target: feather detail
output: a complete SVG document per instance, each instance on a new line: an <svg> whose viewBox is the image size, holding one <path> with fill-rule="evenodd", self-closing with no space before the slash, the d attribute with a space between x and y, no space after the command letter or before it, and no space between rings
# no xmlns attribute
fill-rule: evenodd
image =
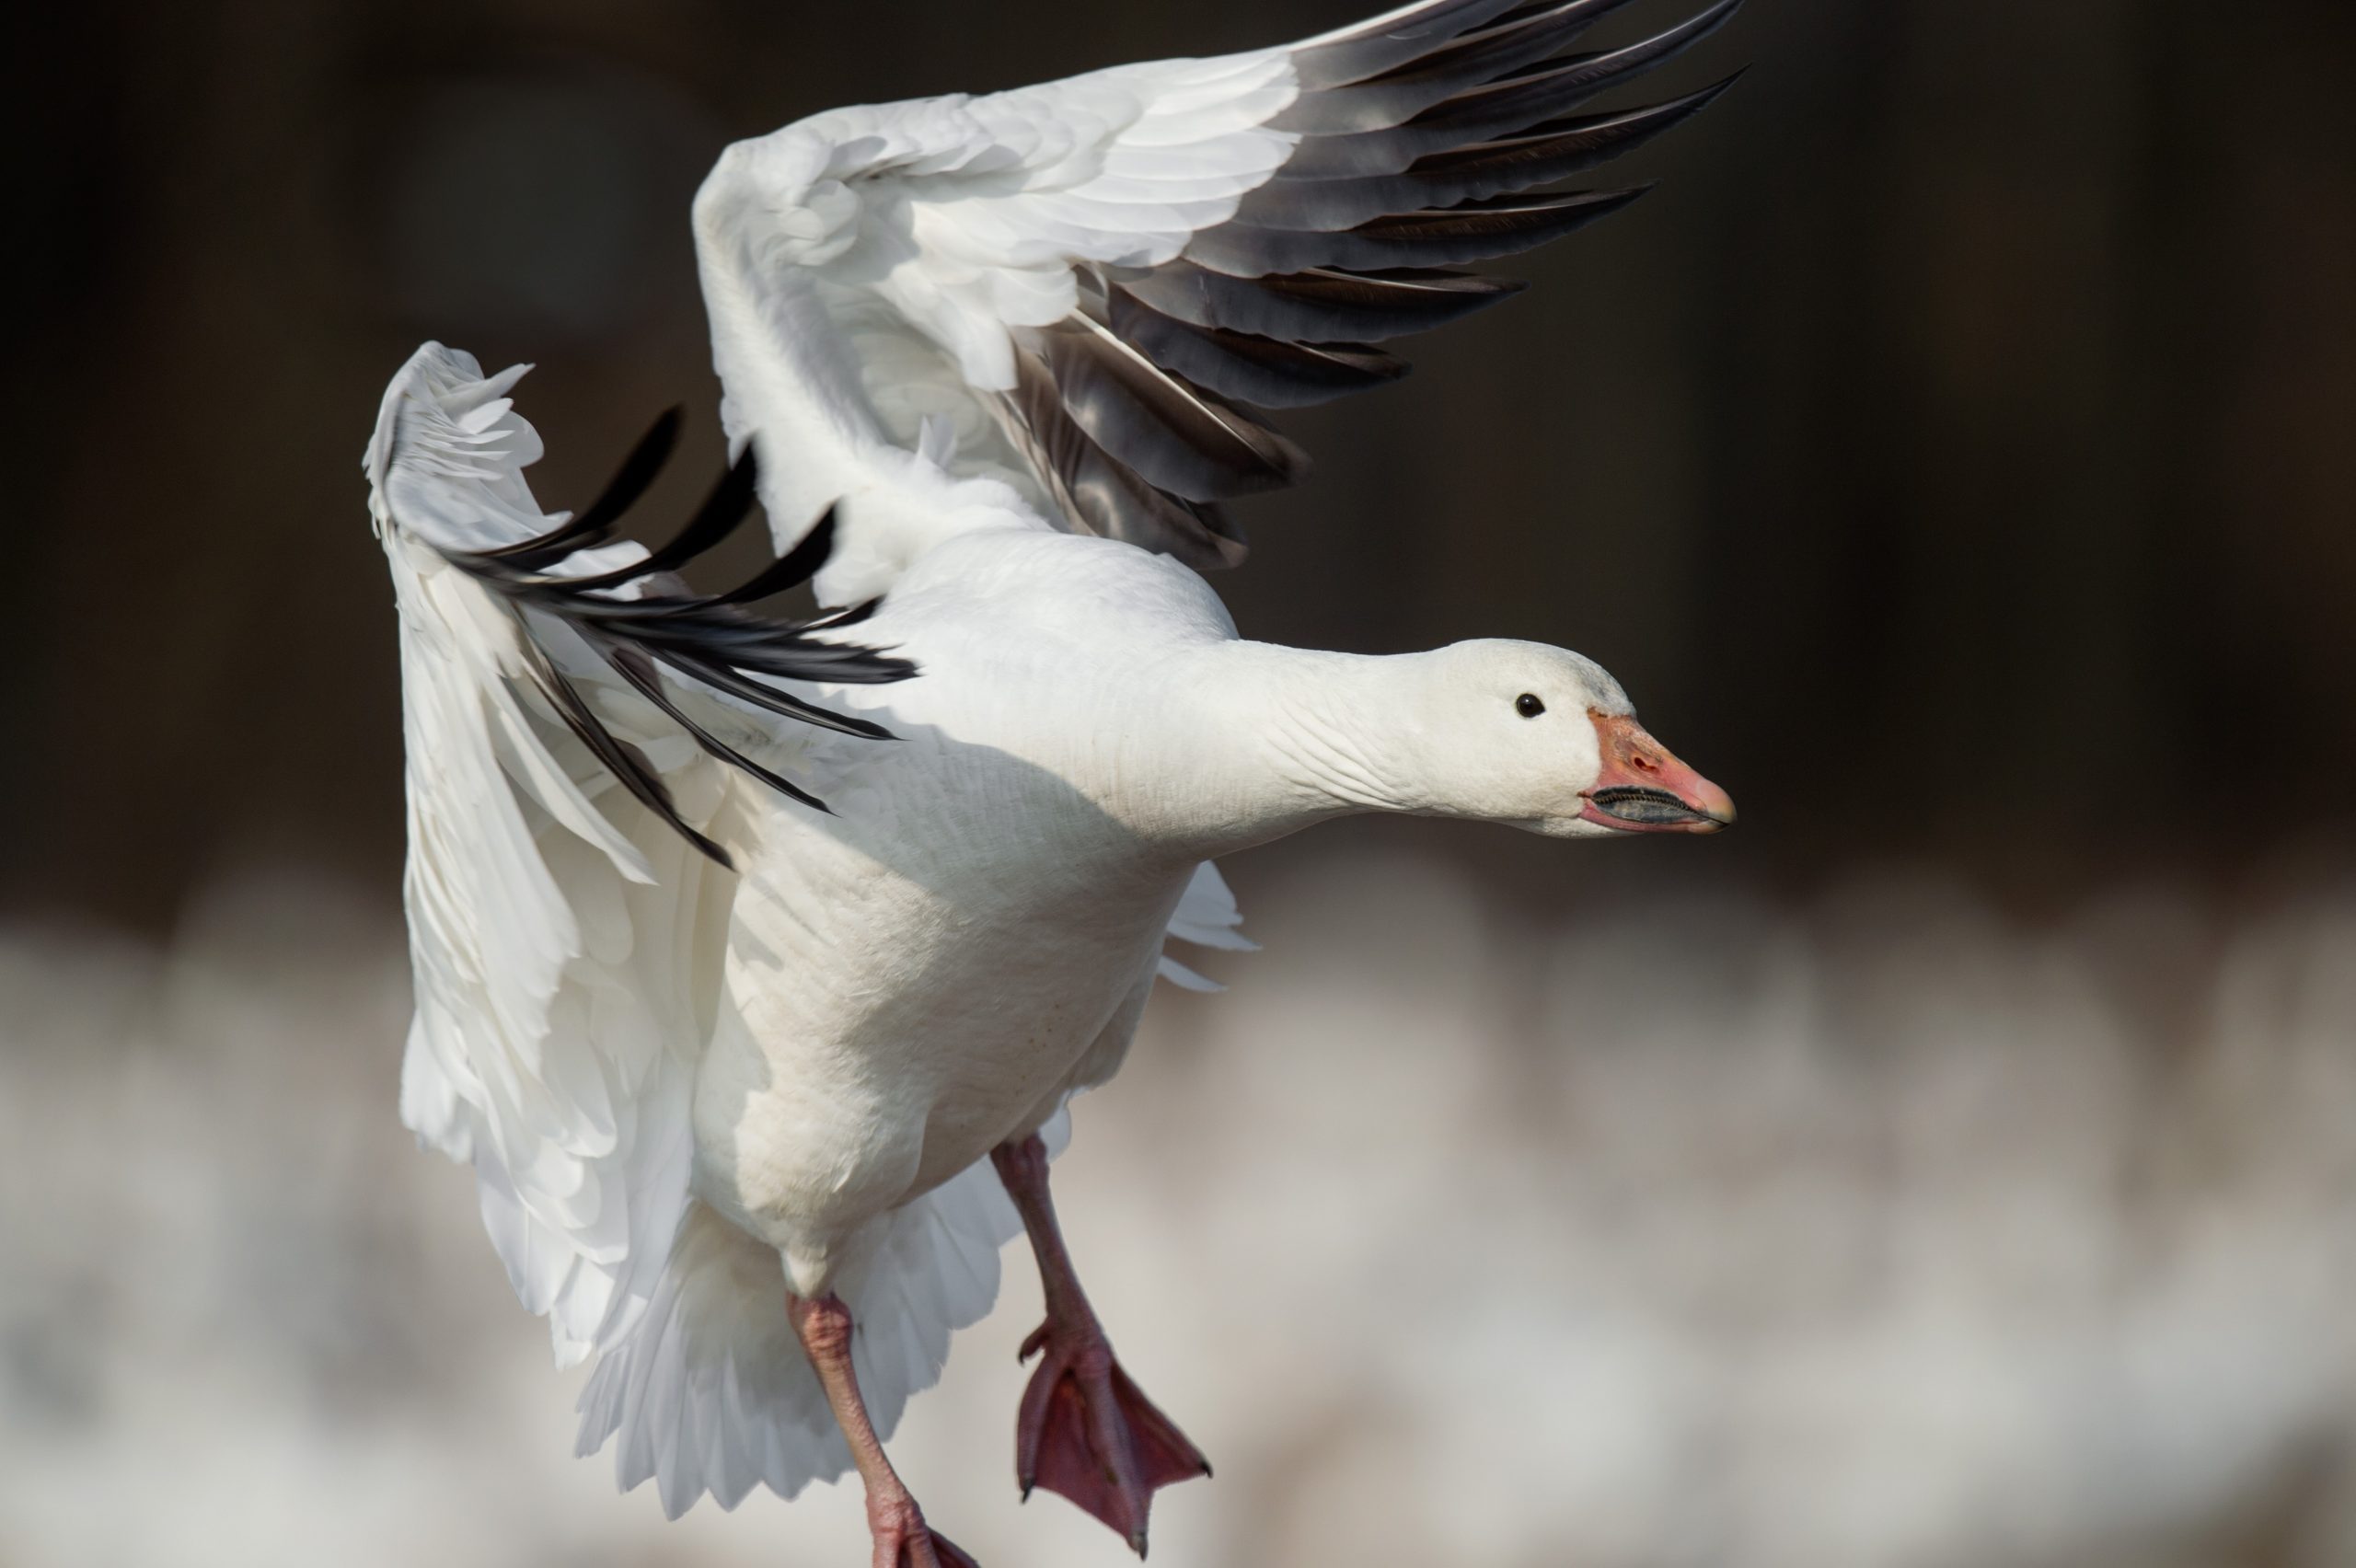
<svg viewBox="0 0 2356 1568"><path fill-rule="evenodd" d="M1044 362L1072 420L1101 447L1155 486L1187 501L1214 502L1295 483L1307 466L1306 455L1292 444L1166 371L1109 329L1084 315L1030 335L1026 344Z"/></svg>
<svg viewBox="0 0 2356 1568"><path fill-rule="evenodd" d="M1265 408L1306 406L1324 402L1400 378L1411 368L1406 363L1362 344L1307 343L1198 326L1161 314L1123 289L1114 290L1110 316L1114 330L1171 373L1217 394Z"/></svg>
<svg viewBox="0 0 2356 1568"><path fill-rule="evenodd" d="M1393 128L1464 90L1492 83L1567 47L1581 32L1630 0L1564 0L1529 12L1518 12L1492 27L1461 36L1453 43L1420 55L1389 71L1328 90L1308 94L1274 121L1279 129L1329 136Z"/></svg>
<svg viewBox="0 0 2356 1568"><path fill-rule="evenodd" d="M1238 527L1216 506L1189 502L1156 487L1106 452L1070 416L1043 360L1027 353L1019 362L1018 386L999 407L1010 438L1045 478L1057 509L1080 529L1164 553L1204 571L1237 563L1244 554L1245 543Z"/></svg>
<svg viewBox="0 0 2356 1568"><path fill-rule="evenodd" d="M1286 340L1310 342L1378 341L1438 327L1492 306L1524 289L1520 282L1447 271L1412 270L1358 272L1324 269L1243 279L1182 261L1121 285L1123 292L1175 318L1198 326Z"/></svg>
<svg viewBox="0 0 2356 1568"><path fill-rule="evenodd" d="M654 663L772 713L844 733L887 740L890 732L871 721L839 714L767 684L775 679L871 684L907 678L915 665L873 649L813 637L813 624L764 620L740 605L805 583L825 563L835 537L832 513L826 513L795 548L737 588L711 596L648 591L676 582L669 575L722 543L746 521L755 497L758 466L754 448L747 444L691 519L669 542L652 552L620 547L629 559L608 570L564 571L589 559L576 542L601 539L651 481L676 439L676 409L658 421L595 504L556 528L490 549L446 551L448 560L521 609L548 617L581 637L617 674L713 755L804 805L827 811L822 799L722 742L680 709L663 686ZM639 801L719 864L730 864L726 851L681 819L659 777L638 750L614 736L526 629L521 642L532 682L559 717Z"/></svg>
<svg viewBox="0 0 2356 1568"><path fill-rule="evenodd" d="M1426 155L1398 174L1322 179L1281 176L1254 190L1238 208L1237 220L1262 228L1332 231L1348 228L1391 214L1440 209L1565 179L1634 149L1707 107L1738 78L1732 75L1712 86L1659 105L1554 121L1517 135Z"/></svg>

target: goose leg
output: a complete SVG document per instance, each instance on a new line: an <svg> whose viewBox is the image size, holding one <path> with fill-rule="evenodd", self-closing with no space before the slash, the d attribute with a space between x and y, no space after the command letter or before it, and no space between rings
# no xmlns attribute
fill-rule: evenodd
<svg viewBox="0 0 2356 1568"><path fill-rule="evenodd" d="M789 1307L796 1333L815 1370L864 1483L866 1511L873 1546L872 1568L978 1568L972 1557L927 1526L920 1508L890 1463L870 1421L855 1377L851 1359L852 1319L847 1307L831 1293L815 1300L789 1295Z"/></svg>
<svg viewBox="0 0 2356 1568"><path fill-rule="evenodd" d="M1022 1401L1017 1430L1017 1478L1026 1498L1035 1485L1061 1494L1109 1526L1144 1557L1150 1497L1161 1487L1210 1473L1210 1466L1178 1428L1144 1396L1120 1367L1077 1279L1056 1220L1048 1187L1046 1153L1036 1135L994 1149L992 1159L1024 1223L1040 1267L1047 1317L1024 1343L1021 1356L1044 1355Z"/></svg>

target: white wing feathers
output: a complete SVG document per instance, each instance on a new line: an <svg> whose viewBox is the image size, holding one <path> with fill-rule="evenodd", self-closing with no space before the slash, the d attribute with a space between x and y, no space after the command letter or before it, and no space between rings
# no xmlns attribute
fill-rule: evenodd
<svg viewBox="0 0 2356 1568"><path fill-rule="evenodd" d="M410 851L406 883L417 1007L403 1071L402 1116L423 1141L476 1168L486 1224L525 1306L549 1317L559 1362L570 1364L627 1332L653 1291L686 1200L689 1157L687 1096L733 877L619 789L547 709L528 675L532 639L572 677L606 722L659 768L684 816L707 822L729 786L725 774L634 695L598 676L598 664L554 622L532 626L441 553L512 544L549 528L520 476L540 444L504 396L522 371L485 379L471 358L427 344L394 380L366 459L374 514L393 572L402 644ZM617 545L575 568L611 567L643 552Z"/></svg>
<svg viewBox="0 0 2356 1568"><path fill-rule="evenodd" d="M1394 380L1405 364L1368 345L1449 320L1511 293L1514 285L1444 269L1526 248L1616 210L1639 192L1541 190L1634 146L1702 108L1724 85L1640 109L1574 115L1569 111L1677 53L1726 21L1739 0L1722 0L1654 37L1605 52L1564 54L1587 28L1627 0L1427 0L1371 22L1285 48L1114 68L1017 91L834 110L726 150L698 195L694 225L731 436L773 448L763 489L782 543L838 498L849 520L843 552L818 585L828 604L872 595L935 538L977 525L1063 526L1126 539L1206 567L1240 560L1243 541L1218 503L1295 481L1306 458L1241 405L1282 409ZM954 438L944 487L939 468L909 460L928 420L944 421Z"/></svg>
<svg viewBox="0 0 2356 1568"><path fill-rule="evenodd" d="M837 498L852 498L848 548L819 582L823 601L841 604L876 593L942 530L978 524L933 500L934 517L910 518L922 502L897 497L902 485L923 483L891 456L913 444L925 417L945 418L956 438L958 476L1008 481L1013 494L970 491L974 507L1020 512L1033 527L1059 513L987 395L1017 387L1014 331L1069 319L1080 307L1079 263L1149 267L1173 258L1197 228L1219 222L1288 156L1294 138L1263 125L1294 92L1281 52L1125 67L1005 94L833 110L724 152L697 199L695 225L729 433L776 446L763 492L782 538ZM852 552L877 535L893 537L866 561Z"/></svg>
<svg viewBox="0 0 2356 1568"><path fill-rule="evenodd" d="M1018 382L1012 329L1058 323L1079 308L1078 261L1143 267L1172 259L1198 227L1216 223L1285 159L1294 139L1259 124L1292 97L1282 55L1273 52L1222 61L1123 67L1013 93L834 110L725 151L697 197L695 227L729 436L770 447L762 492L784 548L807 520L839 500L855 524L818 585L822 603L841 605L880 594L913 556L946 531L989 525L1046 526L1051 501L979 392L1010 393ZM961 478L1000 480L1011 487L942 488L930 465L905 462L928 417L947 421Z"/></svg>

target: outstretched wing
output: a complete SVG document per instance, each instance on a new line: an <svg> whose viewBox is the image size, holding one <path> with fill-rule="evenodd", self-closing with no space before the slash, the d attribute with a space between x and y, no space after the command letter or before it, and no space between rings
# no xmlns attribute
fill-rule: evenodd
<svg viewBox="0 0 2356 1568"><path fill-rule="evenodd" d="M365 458L373 515L391 568L401 627L410 853L405 884L417 1007L403 1068L402 1117L421 1139L476 1169L485 1222L524 1304L549 1318L560 1361L570 1363L626 1332L651 1297L687 1199L691 1070L709 1030L734 878L727 866L725 814L757 780L805 799L814 724L858 728L768 684L771 677L893 679L907 666L741 612L733 594L709 599L681 592L663 574L724 534L743 514L751 470L732 475L676 543L658 550L601 541L659 463L668 437L661 426L599 504L574 518L543 516L521 475L541 445L506 398L522 367L486 379L472 358L428 343L395 376ZM747 585L766 592L814 563L825 536L796 561Z"/></svg>
<svg viewBox="0 0 2356 1568"><path fill-rule="evenodd" d="M1590 111L1590 100L1669 59L1726 22L1740 0L1724 0L1641 41L1604 52L1565 52L1588 28L1628 0L1426 0L1377 20L1282 49L1116 68L1013 92L832 111L727 150L698 197L697 236L732 432L792 454L802 489L764 490L780 528L796 529L828 498L895 489L900 455L922 446L953 475L1005 481L1049 520L1169 552L1200 568L1234 563L1244 543L1221 503L1299 478L1306 458L1253 410L1316 403L1396 379L1407 367L1376 344L1460 317L1518 286L1454 269L1532 247L1619 209L1642 191L1552 189L1689 117L1728 84L1643 107ZM957 514L879 499L820 589L829 603L878 588Z"/></svg>

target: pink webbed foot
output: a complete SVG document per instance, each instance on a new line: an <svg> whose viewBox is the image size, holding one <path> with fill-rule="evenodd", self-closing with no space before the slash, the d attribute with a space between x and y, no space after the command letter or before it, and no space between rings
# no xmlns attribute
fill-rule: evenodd
<svg viewBox="0 0 2356 1568"><path fill-rule="evenodd" d="M1148 1518L1152 1493L1159 1488L1212 1473L1209 1463L1175 1425L1148 1400L1120 1367L1101 1331L1059 1333L1052 1318L1024 1341L1022 1359L1045 1353L1022 1402L1017 1433L1017 1476L1026 1499L1035 1485L1062 1495L1114 1529L1143 1558L1146 1554Z"/></svg>
<svg viewBox="0 0 2356 1568"><path fill-rule="evenodd" d="M904 1492L898 1496L870 1503L869 1522L873 1547L872 1568L979 1568L975 1559L944 1536L928 1527L913 1499Z"/></svg>

